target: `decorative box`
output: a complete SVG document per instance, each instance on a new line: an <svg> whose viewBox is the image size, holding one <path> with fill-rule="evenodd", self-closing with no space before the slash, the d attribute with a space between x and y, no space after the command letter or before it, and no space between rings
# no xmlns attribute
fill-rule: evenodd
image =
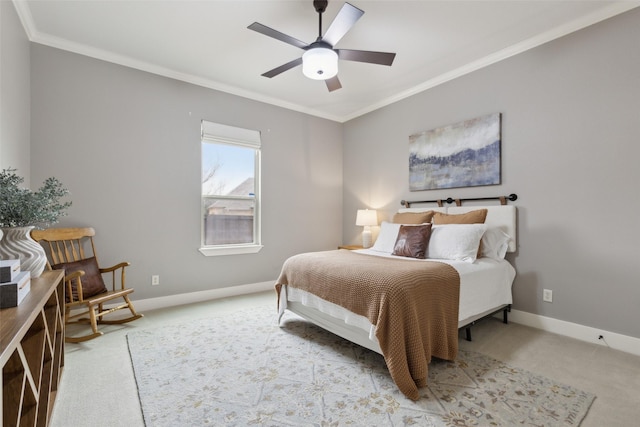
<svg viewBox="0 0 640 427"><path fill-rule="evenodd" d="M0 283L10 282L14 280L20 271L20 259L11 259L9 260L0 260Z"/></svg>
<svg viewBox="0 0 640 427"><path fill-rule="evenodd" d="M0 308L9 308L18 306L23 299L30 291L30 272L28 271L18 273L16 279L10 282L0 283Z"/></svg>

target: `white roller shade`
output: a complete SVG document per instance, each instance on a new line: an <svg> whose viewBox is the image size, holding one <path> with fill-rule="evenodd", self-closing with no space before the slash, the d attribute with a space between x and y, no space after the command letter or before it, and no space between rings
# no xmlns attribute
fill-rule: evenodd
<svg viewBox="0 0 640 427"><path fill-rule="evenodd" d="M246 146L252 148L261 148L260 132L259 131L240 128L202 120L201 125L201 136L203 140L222 143L229 143Z"/></svg>

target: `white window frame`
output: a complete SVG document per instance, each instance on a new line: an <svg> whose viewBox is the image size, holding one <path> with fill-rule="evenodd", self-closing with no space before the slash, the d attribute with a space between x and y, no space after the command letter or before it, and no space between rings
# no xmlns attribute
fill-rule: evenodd
<svg viewBox="0 0 640 427"><path fill-rule="evenodd" d="M200 190L200 224L201 231L199 251L206 256L215 256L257 253L262 249L261 238L261 187L260 183L261 161L261 136L259 131L240 128L202 120L201 125L201 157L200 164L202 169L202 143L207 142L220 143L251 148L255 150L254 173L254 195L251 199L254 203L253 228L253 242L240 244L208 245L204 245L204 214L205 198L202 194L202 186ZM231 198L238 199L238 196L220 196L219 199Z"/></svg>

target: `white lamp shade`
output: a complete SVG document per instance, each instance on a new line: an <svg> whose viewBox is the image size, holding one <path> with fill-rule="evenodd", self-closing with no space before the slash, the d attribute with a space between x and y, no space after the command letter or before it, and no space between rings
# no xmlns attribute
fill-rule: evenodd
<svg viewBox="0 0 640 427"><path fill-rule="evenodd" d="M377 214L377 210L365 210L357 210L356 225L359 226L374 226L378 224Z"/></svg>
<svg viewBox="0 0 640 427"><path fill-rule="evenodd" d="M318 47L307 50L302 56L303 64L303 74L310 79L319 80L325 80L334 77L338 72L338 55L333 49Z"/></svg>

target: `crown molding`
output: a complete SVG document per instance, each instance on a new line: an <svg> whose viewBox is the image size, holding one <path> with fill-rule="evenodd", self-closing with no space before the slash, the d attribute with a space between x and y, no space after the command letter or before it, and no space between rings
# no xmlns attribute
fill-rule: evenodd
<svg viewBox="0 0 640 427"><path fill-rule="evenodd" d="M177 71L93 47L38 32L26 0L12 0L29 40L33 42L158 75L182 81L203 87L219 91L333 121L343 123L430 89L508 58L582 29L640 6L640 1L619 1L601 9L518 43L430 79L421 84L347 115L338 116L285 101L201 77Z"/></svg>
<svg viewBox="0 0 640 427"><path fill-rule="evenodd" d="M428 80L423 83L408 90L399 93L382 101L369 106L343 118L345 122L435 87L452 80L496 63L582 29L640 6L640 1L624 1L615 3L607 7L555 28L491 54Z"/></svg>

